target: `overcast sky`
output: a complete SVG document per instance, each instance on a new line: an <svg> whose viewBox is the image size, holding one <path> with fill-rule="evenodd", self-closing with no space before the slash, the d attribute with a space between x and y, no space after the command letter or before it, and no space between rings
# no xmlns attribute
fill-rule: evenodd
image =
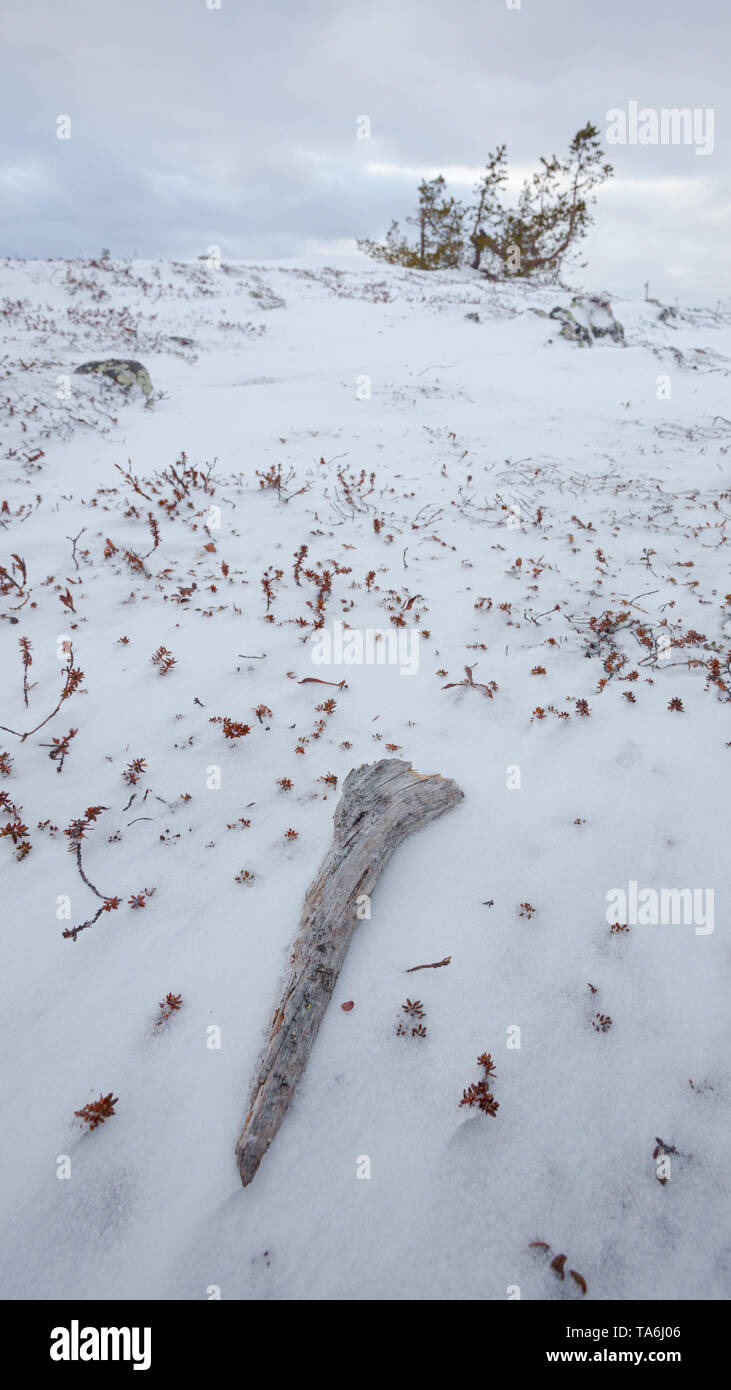
<svg viewBox="0 0 731 1390"><path fill-rule="evenodd" d="M36 256L88 255L108 246L114 255L193 256L216 244L224 257L274 257L328 253L352 247L355 236L377 236L413 209L415 184L423 173L451 172L454 192L465 198L490 149L504 141L517 175L529 172L540 154L562 153L576 129L590 119L605 133L610 108L695 108L714 111L714 149L705 156L686 144L607 146L616 176L599 194L596 228L586 244L587 284L637 294L647 279L654 295L715 303L731 294L731 145L729 141L731 5L728 0L451 0L222 0L218 10L199 0L5 0L0 26L2 139L0 146L1 254ZM357 117L370 117L371 139L357 139ZM58 117L70 117L71 139L57 139Z"/></svg>

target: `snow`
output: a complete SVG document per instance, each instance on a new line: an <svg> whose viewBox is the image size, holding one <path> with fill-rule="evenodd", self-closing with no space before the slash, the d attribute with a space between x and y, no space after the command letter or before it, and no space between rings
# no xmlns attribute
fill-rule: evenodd
<svg viewBox="0 0 731 1390"><path fill-rule="evenodd" d="M2 261L2 565L19 583L2 596L2 725L0 744L13 761L0 787L19 809L34 848L18 863L9 836L2 841L4 969L2 975L3 1289L26 1298L480 1298L581 1299L580 1288L548 1267L557 1252L587 1280L589 1299L719 1298L728 1294L728 922L728 474L731 313L610 299L627 342L566 343L545 314L578 292L489 283L466 272L422 274L346 257L267 263ZM241 1189L233 1154L258 1054L276 1003L306 890L327 850L334 808L349 768L390 755L457 780L465 801L398 849L357 931L292 1108L250 1188ZM305 570L331 573L324 623L387 629L395 611L421 636L416 675L387 664L315 665L311 635L318 590ZM692 922L609 930L606 894L635 880L642 887L715 890L714 931L700 935ZM154 404L73 369L102 356L131 357L148 367ZM101 894L121 901L74 940L61 935L98 911L62 831L89 806L102 806L83 843L83 871ZM486 1050L495 1059L495 1118L458 1105ZM84 681L40 732L21 741L58 703L67 638ZM112 1090L116 1114L88 1133L73 1112ZM406 997L423 1001L427 1038L395 1035ZM609 611L630 616L598 649L589 623ZM170 465L211 478L174 502ZM44 744L77 728L61 772ZM657 1139L674 1149L669 1182L657 1181ZM32 642L27 710L18 638ZM171 991L183 1004L160 1026L158 1003ZM166 676L150 660L162 644L176 659ZM246 737L225 739L222 718L251 725ZM495 692L458 686L467 667ZM261 578L280 569L269 613ZM138 757L147 764L136 785L121 774ZM449 966L408 975L406 970L451 956ZM281 469L283 493L259 483ZM308 546L297 585L293 557ZM152 888L143 909L126 903Z"/></svg>

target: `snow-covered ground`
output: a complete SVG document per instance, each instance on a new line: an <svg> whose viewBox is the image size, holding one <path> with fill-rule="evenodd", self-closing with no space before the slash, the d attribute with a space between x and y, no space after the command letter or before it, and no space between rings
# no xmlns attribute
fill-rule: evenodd
<svg viewBox="0 0 731 1390"><path fill-rule="evenodd" d="M545 315L571 293L382 267L360 258L305 263L1 262L0 491L3 803L2 873L2 1287L5 1297L458 1298L582 1299L579 1272L591 1298L721 1298L729 1293L728 797L731 606L728 564L731 314L613 299L626 342L568 343ZM232 1152L306 892L330 841L333 809L349 769L389 755L457 780L465 799L394 855L358 928L291 1111L250 1187L242 1190ZM317 665L313 660L313 628L390 629L419 635L416 672L387 664ZM690 921L608 920L608 896L634 882L651 918L654 889L697 889ZM73 368L105 356L142 361L154 384L152 404ZM459 1104L486 1050L495 1061L495 1117ZM73 1113L111 1091L116 1113L91 1133ZM426 1037L396 1034L406 999L422 1001ZM80 866L66 828L100 806L85 830ZM159 1004L170 992L183 1002L162 1024ZM29 639L27 706L20 639ZM449 966L406 974L449 955ZM567 1255L563 1282L549 1262Z"/></svg>

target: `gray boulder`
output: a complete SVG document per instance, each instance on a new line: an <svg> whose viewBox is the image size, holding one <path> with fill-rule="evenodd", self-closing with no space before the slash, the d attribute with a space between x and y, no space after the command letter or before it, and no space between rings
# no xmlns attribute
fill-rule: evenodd
<svg viewBox="0 0 731 1390"><path fill-rule="evenodd" d="M614 316L608 299L602 296L575 296L569 307L557 306L551 311L548 317L561 322L560 336L581 346L591 346L596 339L607 337L618 343L624 343L624 328Z"/></svg>
<svg viewBox="0 0 731 1390"><path fill-rule="evenodd" d="M75 374L96 374L101 375L129 391L136 385L140 388L148 400L152 397L153 390L151 380L146 368L138 362L126 359L104 359L85 363L75 369Z"/></svg>

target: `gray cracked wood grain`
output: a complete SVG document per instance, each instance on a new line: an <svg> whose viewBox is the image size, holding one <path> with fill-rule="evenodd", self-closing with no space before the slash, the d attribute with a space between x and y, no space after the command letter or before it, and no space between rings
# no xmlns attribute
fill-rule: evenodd
<svg viewBox="0 0 731 1390"><path fill-rule="evenodd" d="M249 1185L283 1120L303 1072L357 924L356 908L359 895L371 893L389 859L406 837L461 802L464 794L452 779L416 773L407 761L386 759L350 770L335 810L333 843L306 896L298 934L292 948L288 980L273 1018L269 1038L258 1066L250 1096L248 1112L235 1149L242 1184Z"/></svg>

